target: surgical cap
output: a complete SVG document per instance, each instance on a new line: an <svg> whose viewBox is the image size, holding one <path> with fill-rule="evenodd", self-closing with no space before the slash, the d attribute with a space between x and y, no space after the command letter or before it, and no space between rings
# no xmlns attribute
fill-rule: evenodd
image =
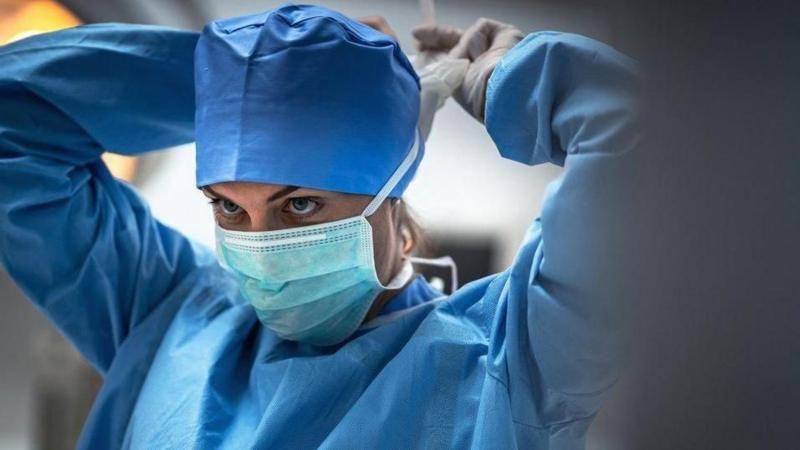
<svg viewBox="0 0 800 450"><path fill-rule="evenodd" d="M297 186L355 194L375 195L405 158L414 142L419 108L419 79L396 41L384 34L334 11L322 7L287 5L266 13L221 20L207 24L198 41L195 53L197 183L199 187L226 181L245 181ZM420 150L412 166L390 195L400 196L412 178L424 152Z"/></svg>

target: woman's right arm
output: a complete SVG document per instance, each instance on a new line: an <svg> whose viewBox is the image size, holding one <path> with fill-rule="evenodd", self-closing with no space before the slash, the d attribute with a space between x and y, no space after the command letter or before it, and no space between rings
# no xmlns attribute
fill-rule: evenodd
<svg viewBox="0 0 800 450"><path fill-rule="evenodd" d="M213 264L213 255L191 244L184 236L153 219L143 199L129 186L113 178L100 158L106 149L125 154L134 154L193 141L194 102L193 81L193 52L197 34L157 27L113 24L85 26L33 37L0 48L0 261L22 290L60 329L96 368L105 371L131 330L145 319L177 284L200 265Z"/></svg>

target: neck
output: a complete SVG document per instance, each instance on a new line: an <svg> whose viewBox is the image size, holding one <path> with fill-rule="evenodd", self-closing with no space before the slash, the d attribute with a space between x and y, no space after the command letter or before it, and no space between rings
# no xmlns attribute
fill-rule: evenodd
<svg viewBox="0 0 800 450"><path fill-rule="evenodd" d="M382 291L376 298L373 303L364 320L365 323L378 316L383 309L385 305L389 303L392 299L401 293L416 277L411 277L408 282L406 282L400 289L386 290Z"/></svg>

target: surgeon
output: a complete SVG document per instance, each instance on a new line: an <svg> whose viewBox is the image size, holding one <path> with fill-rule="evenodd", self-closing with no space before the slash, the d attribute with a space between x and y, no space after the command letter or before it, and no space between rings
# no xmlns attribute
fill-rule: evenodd
<svg viewBox="0 0 800 450"><path fill-rule="evenodd" d="M633 62L610 47L581 36L550 31L523 35L511 25L483 19L465 31L431 25L414 30L421 49L468 61L467 72L453 94L468 114L484 124L502 157L530 165L548 162L566 166L565 175L551 186L540 217L531 226L511 267L445 295L415 274L411 260L418 238L402 197L425 153L417 128L420 88L417 75L394 38L324 7L289 5L261 14L211 22L199 33L137 25L91 25L30 38L0 48L0 253L5 268L19 286L101 373L105 380L78 444L81 449L403 448L582 449L589 424L617 377L620 354L615 282L625 274L608 272L615 255L614 238L624 219L615 206L613 183L636 143ZM134 188L113 178L99 156L106 150L132 155L193 141L197 147L197 185L212 202L217 232L216 254L157 221Z"/></svg>

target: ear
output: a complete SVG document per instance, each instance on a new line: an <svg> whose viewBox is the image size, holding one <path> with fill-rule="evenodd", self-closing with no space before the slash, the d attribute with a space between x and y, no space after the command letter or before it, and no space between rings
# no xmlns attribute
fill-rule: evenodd
<svg viewBox="0 0 800 450"><path fill-rule="evenodd" d="M406 226L401 226L400 231L403 243L402 246L402 253L406 256L410 255L413 249L413 242L411 234Z"/></svg>
<svg viewBox="0 0 800 450"><path fill-rule="evenodd" d="M407 224L403 222L403 207L401 198L393 198L390 205L392 209L391 213L395 228L399 233L402 240L402 244L400 249L404 256L408 256L413 251L414 245L413 238L411 232L408 228Z"/></svg>

